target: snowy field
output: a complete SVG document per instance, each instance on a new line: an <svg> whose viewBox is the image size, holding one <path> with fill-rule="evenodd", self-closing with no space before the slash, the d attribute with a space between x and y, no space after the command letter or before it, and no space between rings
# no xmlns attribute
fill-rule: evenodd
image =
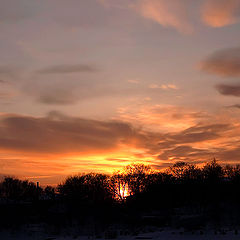
<svg viewBox="0 0 240 240"><path fill-rule="evenodd" d="M205 231L185 232L178 230L163 230L165 231L150 233L140 234L137 236L120 236L113 239L126 240L149 240L153 239L160 240L240 240L240 235L234 231L224 231L220 232L210 231ZM78 235L72 236L53 236L44 234L39 232L31 233L14 233L0 232L0 240L35 240L75 240L102 240L107 238L96 238L92 236L76 236Z"/></svg>

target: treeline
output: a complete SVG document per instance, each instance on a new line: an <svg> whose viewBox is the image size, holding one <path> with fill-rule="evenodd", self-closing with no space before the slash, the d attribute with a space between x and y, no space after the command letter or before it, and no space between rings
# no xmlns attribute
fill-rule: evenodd
<svg viewBox="0 0 240 240"><path fill-rule="evenodd" d="M155 171L149 166L141 164L135 164L127 166L123 170L110 175L94 173L85 174L81 174L69 177L55 188L49 186L42 188L33 182L25 181L10 177L5 177L0 183L0 210L3 217L0 220L0 228L5 225L10 226L24 222L37 221L45 222L47 226L53 226L58 229L62 229L67 226L71 226L75 221L79 225L83 225L90 221L93 226L99 225L105 228L108 224L117 223L127 224L129 226L137 226L149 224L143 221L150 218L144 218L144 215L156 215L158 220L154 224L166 226L172 226L176 222L185 227L190 225L195 221L198 228L201 224L225 224L225 220L232 226L240 224L240 166L220 165L215 159L201 167L184 162L178 162L173 165L164 171ZM181 220L175 217L178 216L185 216L194 215L195 220L191 219L186 223L180 224Z"/></svg>
<svg viewBox="0 0 240 240"><path fill-rule="evenodd" d="M141 164L135 164L126 166L123 170L110 175L95 173L81 174L69 177L55 188L49 186L42 188L36 184L27 180L23 181L12 177L5 177L0 183L0 199L35 201L40 199L45 200L55 199L56 197L70 201L81 201L90 204L96 203L125 201L136 198L145 194L162 194L166 191L172 191L171 188L180 189L180 186L191 187L188 191L192 195L194 191L200 190L200 186L204 186L206 191L210 186L215 185L215 189L222 185L234 186L240 184L240 165L233 166L227 165L222 167L215 159L201 167L184 162L178 162L173 165L164 171L155 171L149 166ZM234 193L238 193L238 189L234 189ZM170 188L165 189L165 185ZM168 196L161 196L163 198Z"/></svg>

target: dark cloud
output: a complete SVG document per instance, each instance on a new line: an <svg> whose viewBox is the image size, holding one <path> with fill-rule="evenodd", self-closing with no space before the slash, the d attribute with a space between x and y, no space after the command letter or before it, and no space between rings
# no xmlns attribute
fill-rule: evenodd
<svg viewBox="0 0 240 240"><path fill-rule="evenodd" d="M214 53L201 63L201 69L204 71L214 74L222 76L231 77L239 77L240 75L240 48L229 48L231 49L226 49L218 51Z"/></svg>
<svg viewBox="0 0 240 240"><path fill-rule="evenodd" d="M57 65L48 67L37 71L37 73L44 74L59 74L76 73L80 73L84 72L93 73L98 71L98 70L95 66L91 65L83 64L70 65L64 64L66 65Z"/></svg>
<svg viewBox="0 0 240 240"><path fill-rule="evenodd" d="M221 135L221 133L231 128L228 124L212 124L210 125L203 125L205 126L197 125L195 126L187 129L178 133L176 133L166 134L158 144L159 148L165 149L172 148L179 144L188 144L192 143L203 142L209 140L213 140L219 138Z"/></svg>
<svg viewBox="0 0 240 240"><path fill-rule="evenodd" d="M164 160L168 160L170 157L176 160L176 159L180 159L182 158L185 160L192 160L197 157L199 158L203 156L207 156L212 154L211 153L209 150L198 149L187 145L182 145L184 146L178 146L172 149L164 151L161 155L158 156L159 159Z"/></svg>
<svg viewBox="0 0 240 240"><path fill-rule="evenodd" d="M78 153L91 151L91 153L98 152L103 152L112 149L117 148L119 143L129 143L134 139L139 137L139 135L135 129L130 125L126 123L114 121L101 121L77 118L66 117L62 117L61 114L52 113L50 116L42 118L19 116L6 116L1 118L0 125L0 149L7 149L15 151L23 151L41 153Z"/></svg>
<svg viewBox="0 0 240 240"><path fill-rule="evenodd" d="M174 161L178 160L198 162L198 163L203 162L212 157L216 153L220 152L221 149L212 148L202 149L191 146L194 144L203 142L208 141L213 141L217 139L221 139L226 131L232 129L230 125L224 124L212 124L210 125L197 125L193 127L187 129L178 133L167 134L162 136L162 140L158 143L159 151L162 153L158 155L158 159L164 161L169 160Z"/></svg>
<svg viewBox="0 0 240 240"><path fill-rule="evenodd" d="M240 97L240 85L230 85L224 84L220 84L216 86L216 88L220 94L225 95Z"/></svg>

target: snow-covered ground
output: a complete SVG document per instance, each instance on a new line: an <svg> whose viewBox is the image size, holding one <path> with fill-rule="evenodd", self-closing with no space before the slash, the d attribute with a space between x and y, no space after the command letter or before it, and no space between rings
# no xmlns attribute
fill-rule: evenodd
<svg viewBox="0 0 240 240"><path fill-rule="evenodd" d="M240 233L233 231L225 231L217 232L209 230L207 231L184 232L180 230L163 230L165 231L160 231L149 233L140 234L137 236L120 236L114 239L121 240L152 240L150 239L157 240L240 240ZM66 236L68 235L62 236L55 236L47 235L40 232L30 233L4 232L0 232L0 240L75 240L102 240L106 238L96 238L92 236Z"/></svg>

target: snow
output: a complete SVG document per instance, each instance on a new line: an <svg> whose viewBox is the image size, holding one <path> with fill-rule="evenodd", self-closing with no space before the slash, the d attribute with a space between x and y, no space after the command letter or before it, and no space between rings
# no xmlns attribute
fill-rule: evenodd
<svg viewBox="0 0 240 240"><path fill-rule="evenodd" d="M217 232L210 230L206 231L184 232L180 230L164 230L162 231L152 232L150 233L140 234L136 236L119 236L116 240L146 240L150 239L157 240L214 240L239 240L240 236L233 231ZM105 238L96 238L92 236L53 236L49 235L39 232L32 233L30 232L26 233L22 232L23 233L17 232L0 232L0 239L7 240L64 240L102 240Z"/></svg>

